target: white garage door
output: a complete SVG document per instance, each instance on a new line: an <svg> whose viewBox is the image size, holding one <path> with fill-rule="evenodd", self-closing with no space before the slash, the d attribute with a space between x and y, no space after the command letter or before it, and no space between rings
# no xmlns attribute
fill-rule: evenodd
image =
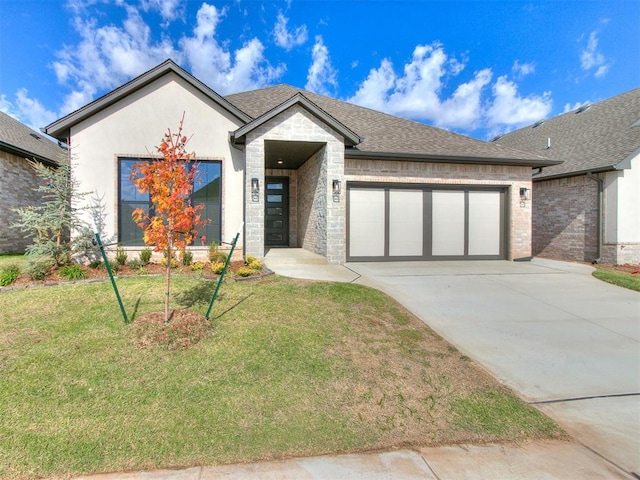
<svg viewBox="0 0 640 480"><path fill-rule="evenodd" d="M435 187L398 188L393 186L368 186L348 185L348 261L373 260L499 259L505 258L505 190L446 189Z"/></svg>

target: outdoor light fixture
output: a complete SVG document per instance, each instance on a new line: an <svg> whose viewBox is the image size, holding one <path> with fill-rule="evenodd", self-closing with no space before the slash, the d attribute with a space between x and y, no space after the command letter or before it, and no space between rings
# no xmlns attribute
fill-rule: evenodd
<svg viewBox="0 0 640 480"><path fill-rule="evenodd" d="M338 202L340 201L341 187L341 181L337 179L334 179L332 183L333 198L334 202Z"/></svg>
<svg viewBox="0 0 640 480"><path fill-rule="evenodd" d="M252 201L255 202L259 202L259 179L257 178L252 178L251 181L251 191Z"/></svg>
<svg viewBox="0 0 640 480"><path fill-rule="evenodd" d="M525 187L521 187L523 188L520 188L520 197L521 201L530 200L531 196L531 190Z"/></svg>

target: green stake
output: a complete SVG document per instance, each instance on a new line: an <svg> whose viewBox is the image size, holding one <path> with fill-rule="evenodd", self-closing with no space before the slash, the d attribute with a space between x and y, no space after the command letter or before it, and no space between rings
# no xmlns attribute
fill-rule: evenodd
<svg viewBox="0 0 640 480"><path fill-rule="evenodd" d="M208 308L207 312L205 316L206 320L210 320L210 314L214 303L223 280L227 269L231 259L237 242L240 235L241 226L232 243L231 242L232 247L226 261L220 276Z"/></svg>
<svg viewBox="0 0 640 480"><path fill-rule="evenodd" d="M96 231L95 236L98 245L108 273L116 296L119 304L122 315L126 324L130 323L129 322L127 315L116 284L108 259L104 250L104 248L99 235Z"/></svg>

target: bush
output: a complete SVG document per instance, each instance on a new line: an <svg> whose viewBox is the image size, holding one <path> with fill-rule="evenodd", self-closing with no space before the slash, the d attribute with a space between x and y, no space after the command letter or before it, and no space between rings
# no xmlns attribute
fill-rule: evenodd
<svg viewBox="0 0 640 480"><path fill-rule="evenodd" d="M126 265L128 257L128 255L124 249L119 247L116 250L115 260L118 265L122 266Z"/></svg>
<svg viewBox="0 0 640 480"><path fill-rule="evenodd" d="M205 265L203 262L196 262L190 265L190 269L192 272L201 273L204 271Z"/></svg>
<svg viewBox="0 0 640 480"><path fill-rule="evenodd" d="M209 259L212 263L215 261L216 255L218 251L218 246L217 242L213 241L212 241L209 247Z"/></svg>
<svg viewBox="0 0 640 480"><path fill-rule="evenodd" d="M185 250L181 253L181 257L182 263L184 266L188 266L192 264L193 258L193 253L190 251Z"/></svg>
<svg viewBox="0 0 640 480"><path fill-rule="evenodd" d="M218 275L221 274L224 268L225 264L224 262L214 262L211 264L211 268L213 272L213 273Z"/></svg>
<svg viewBox="0 0 640 480"><path fill-rule="evenodd" d="M127 266L132 269L137 269L143 266L141 262L139 260L135 259L127 262Z"/></svg>
<svg viewBox="0 0 640 480"><path fill-rule="evenodd" d="M147 269L143 266L140 266L137 270L137 275L146 275L148 273Z"/></svg>
<svg viewBox="0 0 640 480"><path fill-rule="evenodd" d="M237 269L236 274L241 277L248 277L255 273L255 270L249 267L245 266L244 266Z"/></svg>
<svg viewBox="0 0 640 480"><path fill-rule="evenodd" d="M83 279L87 277L87 272L81 266L77 264L72 264L74 265L69 265L61 267L58 273L59 277L64 278L70 280L74 280Z"/></svg>
<svg viewBox="0 0 640 480"><path fill-rule="evenodd" d="M171 261L171 268L177 268L178 266L178 261L174 258L172 258ZM167 259L166 257L161 260L162 267L163 266L167 266Z"/></svg>
<svg viewBox="0 0 640 480"><path fill-rule="evenodd" d="M152 255L152 249L147 247L142 250L139 254L139 259L141 263L144 267L146 265L150 262Z"/></svg>
<svg viewBox="0 0 640 480"><path fill-rule="evenodd" d="M53 264L53 259L47 257L37 256L35 257L30 257L25 266L24 270L27 275L33 280L42 280L48 275Z"/></svg>
<svg viewBox="0 0 640 480"><path fill-rule="evenodd" d="M96 260L91 262L90 262L88 266L93 269L97 269L103 266L102 261L98 260Z"/></svg>
<svg viewBox="0 0 640 480"><path fill-rule="evenodd" d="M10 285L16 281L20 273L20 267L16 264L10 264L0 269L0 286L6 286Z"/></svg>

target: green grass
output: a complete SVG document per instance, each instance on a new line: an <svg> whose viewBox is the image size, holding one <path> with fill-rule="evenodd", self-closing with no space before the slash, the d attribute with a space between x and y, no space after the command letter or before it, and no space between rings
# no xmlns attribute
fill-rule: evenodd
<svg viewBox="0 0 640 480"><path fill-rule="evenodd" d="M27 257L26 255L16 254L0 254L0 268L9 265L15 264L21 266L26 263Z"/></svg>
<svg viewBox="0 0 640 480"><path fill-rule="evenodd" d="M560 430L547 419L506 392L494 380L383 294L359 285L302 282L274 277L258 282L225 283L213 309L210 335L190 348L171 351L159 345L140 349L134 327L146 313L162 310L162 278L129 277L117 281L133 325L124 325L110 283L90 283L0 292L0 478L37 478L98 472L179 467L407 446L480 441L516 441L563 436ZM174 277L172 305L205 313L215 284L188 277ZM474 410L485 420L471 420Z"/></svg>
<svg viewBox="0 0 640 480"><path fill-rule="evenodd" d="M640 291L640 274L632 275L629 273L622 271L599 266L596 269L593 273L593 276L601 280L618 286L637 291Z"/></svg>

